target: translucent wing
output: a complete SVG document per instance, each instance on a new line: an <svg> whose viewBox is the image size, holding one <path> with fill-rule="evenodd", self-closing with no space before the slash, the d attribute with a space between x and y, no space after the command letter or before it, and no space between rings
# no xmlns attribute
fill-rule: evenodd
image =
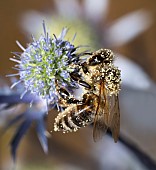
<svg viewBox="0 0 156 170"><path fill-rule="evenodd" d="M102 137L106 132L108 128L104 122L103 115L102 117L101 113L99 113L95 115L94 125L93 130L93 138L95 142L102 138Z"/></svg>
<svg viewBox="0 0 156 170"><path fill-rule="evenodd" d="M106 132L108 128L108 124L107 126L108 120L109 110L106 93L105 88L103 80L100 85L99 94L99 98L97 107L95 115L93 131L93 137L94 141L96 141L102 138L102 137Z"/></svg>
<svg viewBox="0 0 156 170"><path fill-rule="evenodd" d="M116 95L111 95L110 97L105 86L104 82L102 81L100 85L99 93L99 97L98 104L95 115L94 123L93 134L94 141L96 141L102 138L102 137L106 132L109 127L110 129L115 142L117 142L119 136L120 124L120 116L119 103L118 96Z"/></svg>
<svg viewBox="0 0 156 170"><path fill-rule="evenodd" d="M120 114L119 103L118 96L114 95L113 96L112 94L111 99L110 105L111 105L109 117L109 127L112 133L112 135L114 139L115 142L117 142L119 136L120 126Z"/></svg>

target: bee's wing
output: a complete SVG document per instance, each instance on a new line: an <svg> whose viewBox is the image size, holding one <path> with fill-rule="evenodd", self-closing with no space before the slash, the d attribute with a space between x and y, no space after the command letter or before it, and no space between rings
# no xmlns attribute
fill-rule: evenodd
<svg viewBox="0 0 156 170"><path fill-rule="evenodd" d="M114 139L115 142L117 142L119 136L120 124L120 114L119 103L118 96L114 95L111 96L111 101L110 103L111 107L109 117L109 127L112 133L112 135Z"/></svg>
<svg viewBox="0 0 156 170"><path fill-rule="evenodd" d="M107 95L106 97L104 82L101 82L100 88L99 91L99 98L98 105L96 110L94 122L93 133L93 137L94 141L96 141L102 138L102 137L106 132L108 128L107 122L109 113L109 109L108 106L109 106L106 99Z"/></svg>
<svg viewBox="0 0 156 170"><path fill-rule="evenodd" d="M93 130L93 138L95 142L101 139L104 134L105 134L108 128L108 127L105 123L102 115L99 115L99 113L95 115L94 125Z"/></svg>

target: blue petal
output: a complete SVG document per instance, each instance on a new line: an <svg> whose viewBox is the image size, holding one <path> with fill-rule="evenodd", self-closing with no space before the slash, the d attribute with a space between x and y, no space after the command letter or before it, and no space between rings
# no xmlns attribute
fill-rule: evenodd
<svg viewBox="0 0 156 170"><path fill-rule="evenodd" d="M0 115L2 112L1 111L3 111L7 109L11 109L10 108L15 106L16 105L18 104L14 103L10 103L12 104L6 103L1 103L0 105Z"/></svg>
<svg viewBox="0 0 156 170"><path fill-rule="evenodd" d="M42 100L40 99L36 96L29 94L24 96L22 99L20 98L21 94L12 94L10 95L0 95L0 103L11 103L9 104L14 103L31 103L32 99L34 103L36 103Z"/></svg>
<svg viewBox="0 0 156 170"><path fill-rule="evenodd" d="M4 128L3 131L4 132L13 125L24 117L24 113L23 113L19 115L14 118L7 123Z"/></svg>
<svg viewBox="0 0 156 170"><path fill-rule="evenodd" d="M27 120L23 122L22 123L17 130L15 135L14 136L12 141L11 142L11 152L14 162L16 159L16 151L20 141L25 134L28 129L30 126L32 122L33 121Z"/></svg>
<svg viewBox="0 0 156 170"><path fill-rule="evenodd" d="M20 101L20 95L0 95L0 103L16 103Z"/></svg>
<svg viewBox="0 0 156 170"><path fill-rule="evenodd" d="M41 119L37 121L37 125L36 128L38 136L39 139L42 147L45 153L49 152L48 151L48 147L47 138L45 134L46 131L44 119Z"/></svg>

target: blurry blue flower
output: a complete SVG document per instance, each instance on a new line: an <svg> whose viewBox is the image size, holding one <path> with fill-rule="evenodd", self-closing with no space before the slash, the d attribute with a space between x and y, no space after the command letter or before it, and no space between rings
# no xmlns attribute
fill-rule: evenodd
<svg viewBox="0 0 156 170"><path fill-rule="evenodd" d="M49 109L53 108L57 105L58 107L58 93L56 87L56 80L58 85L64 86L66 88L71 88L70 90L71 92L73 88L77 88L77 84L70 78L70 74L74 69L72 64L77 64L81 59L81 57L85 55L85 51L78 52L78 50L81 46L76 47L68 41L64 40L67 30L66 28L63 28L60 36L56 37L56 35L52 38L47 32L45 27L45 23L43 22L44 35L41 35L37 41L32 35L33 42L29 44L27 48L24 48L18 41L17 43L24 53L14 52L15 56L11 60L17 63L14 68L19 71L17 74L11 74L7 76L10 77L19 75L20 79L18 81L12 78L13 82L11 88L15 87L15 90L10 90L8 94L4 93L0 94L0 99L1 113L5 111L9 108L13 107L18 104L23 103L27 106L25 111L17 115L12 119L7 122L4 128L4 132L14 124L18 123L19 125L13 138L11 142L11 151L14 161L16 156L16 151L20 142L22 138L29 128L33 122L35 122L37 134L43 149L46 154L48 152L47 139L45 133L46 130L44 120L45 116ZM75 38L75 34L72 40L72 42Z"/></svg>
<svg viewBox="0 0 156 170"><path fill-rule="evenodd" d="M24 136L27 131L30 127L33 122L35 122L35 126L37 134L43 149L46 154L48 151L48 147L46 133L46 129L44 119L47 114L47 105L45 101L38 97L29 93L26 94L22 99L20 98L21 94L17 91L13 90L11 92L11 90L6 93L5 91L2 92L0 88L0 117L3 118L4 114L8 113L13 115L11 119L7 120L2 127L2 134L9 128L15 124L18 124L18 126L15 133L12 138L11 143L11 153L14 160L16 159L16 152L19 144L21 140ZM26 108L25 110L21 109L21 106L18 110L18 114L14 115L13 110L15 110L13 108L18 107L16 106L20 104L25 104ZM33 100L32 106L30 108L30 104ZM7 85L6 88L8 88ZM17 108L16 111L17 113Z"/></svg>

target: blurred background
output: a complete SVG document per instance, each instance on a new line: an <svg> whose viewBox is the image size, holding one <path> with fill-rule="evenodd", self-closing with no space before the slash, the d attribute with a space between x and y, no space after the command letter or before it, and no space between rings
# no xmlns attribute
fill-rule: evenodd
<svg viewBox="0 0 156 170"><path fill-rule="evenodd" d="M25 47L31 40L31 33L36 37L43 33L42 26L42 21L46 20L47 30L58 35L64 25L70 28L69 34L69 38L77 31L77 35L75 41L76 45L84 44L89 44L92 50L96 50L100 48L110 48L115 52L117 57L116 64L121 70L123 83L120 96L121 120L121 137L128 143L134 145L137 149L145 154L147 158L152 159L153 167L156 160L156 90L155 82L156 80L156 24L155 20L156 16L156 1L142 0L134 0L128 1L120 0L116 1L110 0L98 0L95 2L91 0L62 0L58 1L46 0L42 1L32 0L23 1L17 0L12 1L0 1L0 39L0 69L1 77L7 82L9 82L4 75L16 72L11 68L15 64L8 59L12 56L11 51L20 51L15 41L18 40ZM32 124L32 126L22 140L18 148L16 165L18 170L48 170L52 169L57 170L65 169L70 170L92 170L96 169L117 170L135 170L152 169L145 164L146 160L138 159L135 152L119 141L116 145L109 136L105 136L100 142L94 143L92 137L92 127L87 127L71 134L53 133L48 139L49 154L43 152ZM9 143L13 135L16 130L16 126L7 131L4 135L0 137L0 170L10 170L13 164L11 156ZM53 123L57 113L56 111L51 111L46 120L47 129L50 133L53 127ZM2 129L7 120L6 118L0 125ZM12 111L14 113L18 110L16 106ZM5 83L1 80L1 84Z"/></svg>

